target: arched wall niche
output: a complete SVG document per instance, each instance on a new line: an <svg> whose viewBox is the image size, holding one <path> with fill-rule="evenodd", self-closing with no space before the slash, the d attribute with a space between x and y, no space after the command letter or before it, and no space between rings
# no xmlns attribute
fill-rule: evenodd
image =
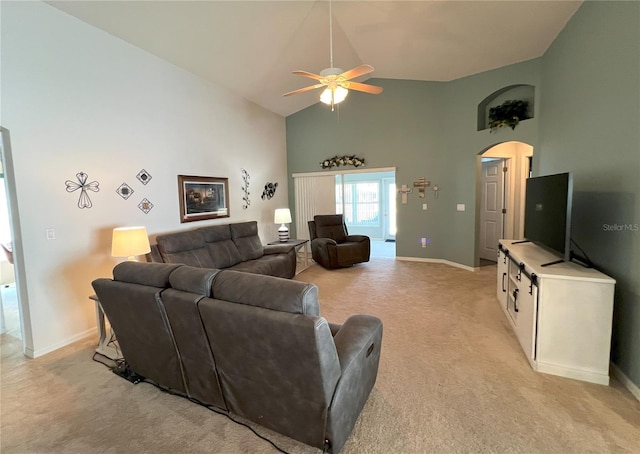
<svg viewBox="0 0 640 454"><path fill-rule="evenodd" d="M477 115L477 130L481 131L489 128L489 109L499 105L508 100L524 100L528 101L528 111L530 118L535 118L535 86L526 84L517 84L504 87L494 92L485 98L478 104Z"/></svg>

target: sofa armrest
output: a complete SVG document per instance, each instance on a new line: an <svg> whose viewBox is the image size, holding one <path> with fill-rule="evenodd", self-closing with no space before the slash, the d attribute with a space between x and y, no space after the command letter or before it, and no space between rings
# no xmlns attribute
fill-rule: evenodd
<svg viewBox="0 0 640 454"><path fill-rule="evenodd" d="M311 251L313 260L329 270L338 266L337 243L335 240L328 238L316 238L311 241Z"/></svg>
<svg viewBox="0 0 640 454"><path fill-rule="evenodd" d="M382 321L376 317L367 315L355 315L348 318L334 336L334 340L340 363L343 374L351 367L359 367L355 362L363 362L373 355L372 359L376 359L376 373L377 371L377 362L379 358L382 334Z"/></svg>
<svg viewBox="0 0 640 454"><path fill-rule="evenodd" d="M319 247L323 247L329 245L337 245L336 241L330 238L317 238L313 240L312 241L312 245Z"/></svg>
<svg viewBox="0 0 640 454"><path fill-rule="evenodd" d="M154 244L150 246L150 252L145 255L146 260L147 262L156 263L163 263L164 261L162 257L158 248L157 244Z"/></svg>
<svg viewBox="0 0 640 454"><path fill-rule="evenodd" d="M369 237L364 235L347 235L345 239L345 241L350 242L364 242L369 241Z"/></svg>
<svg viewBox="0 0 640 454"><path fill-rule="evenodd" d="M343 446L367 400L376 380L380 356L383 326L379 318L367 315L356 315L348 318L335 336L334 340L339 359L342 374L334 392L327 429L327 436L335 449L339 449Z"/></svg>
<svg viewBox="0 0 640 454"><path fill-rule="evenodd" d="M283 243L284 244L264 245L263 250L264 255L275 254L288 254L291 250L295 248L295 245Z"/></svg>

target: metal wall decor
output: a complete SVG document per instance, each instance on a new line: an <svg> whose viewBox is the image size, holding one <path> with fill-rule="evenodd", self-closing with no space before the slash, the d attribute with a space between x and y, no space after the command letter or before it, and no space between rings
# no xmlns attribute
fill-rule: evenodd
<svg viewBox="0 0 640 454"><path fill-rule="evenodd" d="M135 192L126 182L124 182L116 189L116 193L126 200Z"/></svg>
<svg viewBox="0 0 640 454"><path fill-rule="evenodd" d="M152 178L152 176L144 169L142 169L136 176L137 179L144 185L146 185Z"/></svg>
<svg viewBox="0 0 640 454"><path fill-rule="evenodd" d="M267 199L271 199L275 194L278 184L277 182L273 183L268 183L266 184L261 197L263 200Z"/></svg>
<svg viewBox="0 0 640 454"><path fill-rule="evenodd" d="M87 191L98 192L99 190L99 184L96 180L87 184L88 175L82 171L76 174L78 182L75 182L70 180L66 180L66 191L69 192L80 190L80 194L77 206L81 209L92 207L92 203L87 192Z"/></svg>
<svg viewBox="0 0 640 454"><path fill-rule="evenodd" d="M146 214L155 206L146 198L145 198L138 204L138 208Z"/></svg>
<svg viewBox="0 0 640 454"><path fill-rule="evenodd" d="M242 170L241 168L242 173L243 185L242 190L244 194L243 199L242 198L243 202L242 209L247 209L250 204L249 191L249 184L250 176L248 172L243 168Z"/></svg>

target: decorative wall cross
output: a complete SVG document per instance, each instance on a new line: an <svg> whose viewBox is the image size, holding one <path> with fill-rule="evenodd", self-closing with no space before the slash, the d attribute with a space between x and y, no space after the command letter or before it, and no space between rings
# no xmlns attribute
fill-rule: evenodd
<svg viewBox="0 0 640 454"><path fill-rule="evenodd" d="M85 172L80 172L76 174L78 181L77 183L68 179L65 183L67 192L73 192L79 190L81 191L78 202L78 207L81 209L88 208L92 208L92 203L87 192L88 191L99 192L99 183L95 181L87 183L88 176Z"/></svg>

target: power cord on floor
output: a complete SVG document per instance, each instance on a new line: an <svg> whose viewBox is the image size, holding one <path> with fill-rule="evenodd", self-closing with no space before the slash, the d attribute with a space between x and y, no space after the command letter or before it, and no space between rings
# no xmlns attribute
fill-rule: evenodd
<svg viewBox="0 0 640 454"><path fill-rule="evenodd" d="M131 381L135 384L143 381L156 387L163 392L180 397L185 397L192 402L204 407L217 414L225 416L234 423L246 427L251 431L259 438L269 443L279 452L285 454L289 454L288 452L276 445L273 441L262 435L249 425L233 418L230 414L210 405L208 405L192 397L186 396L161 386L147 379L140 377L141 380L137 381ZM92 360L101 364L108 368L114 373L117 369L123 370L128 368L124 359L122 358L114 360L111 359L102 354L95 352L92 357ZM97 358L105 358L112 363L111 365ZM119 373L118 375L123 375ZM329 452L325 450L324 452Z"/></svg>
<svg viewBox="0 0 640 454"><path fill-rule="evenodd" d="M264 436L258 433L254 428L247 424L242 422L235 419L227 412L221 410L216 407L206 404L192 397L188 396L184 396L171 390L162 387L150 381L144 380L148 383L152 384L157 387L162 391L172 395L180 396L181 397L185 397L192 402L201 406L217 414L225 416L230 420L235 423L239 425L243 426L247 428L252 432L259 438L267 442L272 445L275 449L281 453L285 454L289 454L288 452L281 448L277 445L271 440Z"/></svg>

